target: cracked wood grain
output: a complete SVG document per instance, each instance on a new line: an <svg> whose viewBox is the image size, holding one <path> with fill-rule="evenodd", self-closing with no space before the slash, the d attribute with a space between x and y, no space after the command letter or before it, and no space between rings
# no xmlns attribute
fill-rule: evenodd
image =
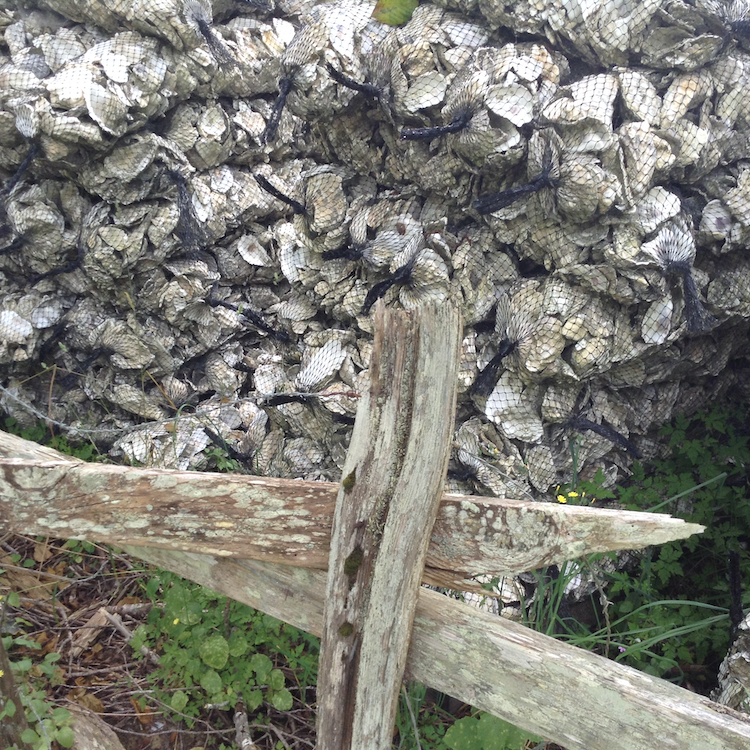
<svg viewBox="0 0 750 750"><path fill-rule="evenodd" d="M354 479L348 488L343 482L337 498L331 541L324 626L318 680L318 750L386 750L391 747L394 721L420 583L432 527L438 510L449 457L455 407L457 367L462 328L458 311L452 304L427 303L409 311L386 309L382 302L377 305L369 390L362 396L343 474Z"/></svg>
<svg viewBox="0 0 750 750"><path fill-rule="evenodd" d="M85 463L48 448L0 431L0 530L116 544L142 545L229 557L249 558L319 569L327 569L333 511L339 484ZM690 536L704 528L666 515L481 497L444 494L428 548L424 582L468 590L467 578L477 575L511 575L596 552L621 549L636 549Z"/></svg>

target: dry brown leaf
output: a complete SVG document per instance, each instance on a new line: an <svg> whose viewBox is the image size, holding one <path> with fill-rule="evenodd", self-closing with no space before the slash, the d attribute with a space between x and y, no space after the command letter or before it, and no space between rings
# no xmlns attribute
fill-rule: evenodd
<svg viewBox="0 0 750 750"><path fill-rule="evenodd" d="M45 568L45 572L51 573L51 574L59 576L63 576L65 571L68 566L68 560L64 558L58 562L54 565ZM59 582L61 587L65 587L69 585L64 582Z"/></svg>
<svg viewBox="0 0 750 750"><path fill-rule="evenodd" d="M49 538L44 538L43 540L36 543L34 547L33 557L36 562L44 562L54 555L54 553L49 544Z"/></svg>
<svg viewBox="0 0 750 750"><path fill-rule="evenodd" d="M137 699L131 696L130 700L131 704L136 712L139 722L144 726L150 726L152 723L156 714L155 710L147 706L143 708L140 706Z"/></svg>
<svg viewBox="0 0 750 750"><path fill-rule="evenodd" d="M105 709L101 700L92 694L82 690L76 690L69 693L68 697L76 703L83 706L88 709L97 713L103 713Z"/></svg>
<svg viewBox="0 0 750 750"><path fill-rule="evenodd" d="M39 578L31 572L27 572L16 569L5 568L4 583L12 590L17 592L22 596L42 601L46 601L54 598L55 590L55 584L51 582L47 583L42 583ZM5 564L17 568L10 555L7 554L0 557L0 568Z"/></svg>
<svg viewBox="0 0 750 750"><path fill-rule="evenodd" d="M98 610L77 630L71 651L72 658L79 658L83 652L89 650L92 646L97 637L101 634L103 628L111 627L102 609Z"/></svg>
<svg viewBox="0 0 750 750"><path fill-rule="evenodd" d="M142 603L142 598L135 596L128 596L122 598L117 604L118 608L119 607L131 604L138 604Z"/></svg>

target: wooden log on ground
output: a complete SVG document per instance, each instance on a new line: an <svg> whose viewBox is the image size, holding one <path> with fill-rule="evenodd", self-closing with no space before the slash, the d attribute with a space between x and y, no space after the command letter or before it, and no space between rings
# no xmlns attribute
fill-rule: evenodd
<svg viewBox="0 0 750 750"><path fill-rule="evenodd" d="M74 750L126 750L114 730L95 712L75 703L71 703L68 707L74 718L72 724L75 739Z"/></svg>
<svg viewBox="0 0 750 750"><path fill-rule="evenodd" d="M318 750L389 750L417 599L431 530L438 510L449 459L455 409L457 367L462 328L458 311L452 304L426 304L409 311L386 309L382 302L377 306L369 388L362 396L345 465L334 516L318 680Z"/></svg>
<svg viewBox="0 0 750 750"><path fill-rule="evenodd" d="M222 556L250 558L326 570L337 484L85 463L0 430L0 531L109 543L148 546ZM664 515L484 497L444 494L431 538L423 582L468 590L466 579L476 575L511 575L592 553L622 549L636 549L686 537L702 531L704 527Z"/></svg>
<svg viewBox="0 0 750 750"><path fill-rule="evenodd" d="M658 747L692 750L746 750L750 745L750 718L689 691L587 651L566 644L499 617L492 616L462 603L421 587L406 668L410 677L553 741L570 750L653 750ZM127 552L317 635L322 631L326 573L250 560L227 560L150 548L127 548Z"/></svg>

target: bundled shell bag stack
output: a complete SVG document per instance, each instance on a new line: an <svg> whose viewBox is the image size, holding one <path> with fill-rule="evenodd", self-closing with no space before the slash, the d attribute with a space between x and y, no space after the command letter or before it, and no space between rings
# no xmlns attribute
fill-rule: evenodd
<svg viewBox="0 0 750 750"><path fill-rule="evenodd" d="M410 17L390 18L371 2L288 0L19 0L0 13L0 407L25 425L41 416L129 462L157 467L206 468L216 444L255 474L338 481L371 356L374 304L411 307L426 299L454 300L465 322L450 488L460 492L539 498L571 475L573 441L579 474L616 480L636 456L653 456L656 430L676 413L695 410L745 381L750 293L750 20L744 0L447 1L417 5Z"/></svg>

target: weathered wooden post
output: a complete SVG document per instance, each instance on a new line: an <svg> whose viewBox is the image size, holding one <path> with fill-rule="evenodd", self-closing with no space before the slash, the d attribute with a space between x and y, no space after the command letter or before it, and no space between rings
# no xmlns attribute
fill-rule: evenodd
<svg viewBox="0 0 750 750"><path fill-rule="evenodd" d="M377 306L369 391L362 395L334 515L318 683L318 750L385 750L390 747L397 704L430 535L439 506L450 452L461 334L460 316L454 305L429 303L407 312Z"/></svg>

